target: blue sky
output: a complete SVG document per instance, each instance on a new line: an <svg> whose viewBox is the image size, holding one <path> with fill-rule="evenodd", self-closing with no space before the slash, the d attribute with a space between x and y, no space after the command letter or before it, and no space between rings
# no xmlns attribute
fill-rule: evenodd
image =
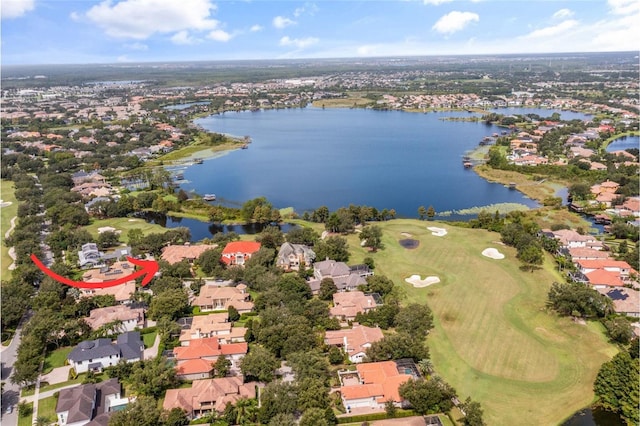
<svg viewBox="0 0 640 426"><path fill-rule="evenodd" d="M315 58L427 55L622 51L640 51L640 0L372 0L362 1L350 0L282 1L260 0L102 0L1 0L1 64L96 63L201 60Z"/></svg>

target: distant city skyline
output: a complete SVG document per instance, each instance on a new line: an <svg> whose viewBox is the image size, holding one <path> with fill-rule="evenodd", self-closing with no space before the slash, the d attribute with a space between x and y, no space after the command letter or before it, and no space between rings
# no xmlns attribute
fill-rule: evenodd
<svg viewBox="0 0 640 426"><path fill-rule="evenodd" d="M638 51L640 47L640 0L572 0L566 1L468 0L286 1L256 0L251 1L175 0L109 0L99 1L39 0L1 0L2 65L33 64L61 64L282 59L491 54Z"/></svg>

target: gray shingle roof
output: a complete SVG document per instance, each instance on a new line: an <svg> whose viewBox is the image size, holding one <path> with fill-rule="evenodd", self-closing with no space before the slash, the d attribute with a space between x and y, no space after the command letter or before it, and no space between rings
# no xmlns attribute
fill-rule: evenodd
<svg viewBox="0 0 640 426"><path fill-rule="evenodd" d="M77 363L92 359L96 359L106 357L113 355L119 356L120 352L119 348L112 344L110 339L103 338L95 340L89 341L84 341L78 344L68 355L68 359Z"/></svg>

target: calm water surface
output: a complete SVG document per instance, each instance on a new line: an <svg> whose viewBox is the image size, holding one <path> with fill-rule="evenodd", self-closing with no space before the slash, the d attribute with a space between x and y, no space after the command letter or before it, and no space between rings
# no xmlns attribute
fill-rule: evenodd
<svg viewBox="0 0 640 426"><path fill-rule="evenodd" d="M276 208L293 207L299 213L326 205L331 210L351 204L372 206L378 209L395 209L399 217L417 217L418 206L433 206L437 212L451 211L500 203L517 203L536 208L537 203L502 185L487 182L462 165L462 158L466 151L475 148L483 137L502 130L495 126L478 123L441 120L447 117L466 117L469 113L437 112L424 114L356 109L335 109L305 108L251 112L231 112L199 119L195 122L208 130L238 136L250 135L253 141L249 149L233 151L224 156L185 168L184 177L189 182L181 186L186 190L193 190L200 194L214 193L219 197L239 203L264 195ZM455 214L448 219L465 219Z"/></svg>
<svg viewBox="0 0 640 426"><path fill-rule="evenodd" d="M640 148L640 136L624 136L626 137L619 138L614 141L607 146L606 151L609 152L634 148Z"/></svg>

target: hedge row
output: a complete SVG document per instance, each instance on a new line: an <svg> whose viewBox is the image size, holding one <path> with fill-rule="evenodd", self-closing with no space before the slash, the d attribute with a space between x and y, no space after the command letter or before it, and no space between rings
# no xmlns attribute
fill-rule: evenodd
<svg viewBox="0 0 640 426"><path fill-rule="evenodd" d="M390 418L400 418L411 417L417 414L412 410L398 410L394 416L390 417L384 412L378 413L359 415L348 417L342 417L338 418L338 424L352 423L356 423L368 421L382 420Z"/></svg>

